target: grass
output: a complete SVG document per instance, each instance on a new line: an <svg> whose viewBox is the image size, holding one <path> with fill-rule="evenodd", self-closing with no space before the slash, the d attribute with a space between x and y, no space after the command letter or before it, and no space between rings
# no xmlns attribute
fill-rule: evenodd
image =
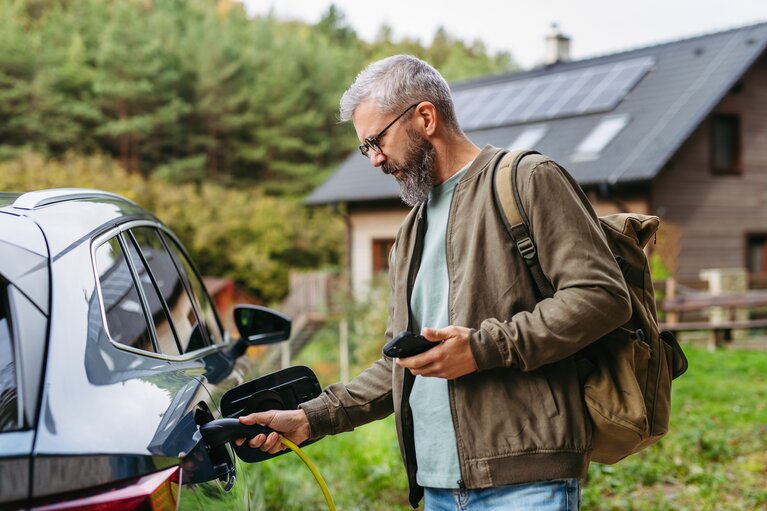
<svg viewBox="0 0 767 511"><path fill-rule="evenodd" d="M767 352L726 350L710 353L701 348L686 346L690 367L686 374L674 382L670 431L659 443L612 466L592 464L583 492L583 510L748 510L767 509ZM342 435L326 438L305 449L326 479L339 510L408 510L406 482L399 455L392 417ZM261 509L278 510L323 509L325 505L320 491L309 471L296 456L289 454L248 468L257 485L254 489ZM316 346L301 363L316 361L320 352L330 356L331 347Z"/></svg>

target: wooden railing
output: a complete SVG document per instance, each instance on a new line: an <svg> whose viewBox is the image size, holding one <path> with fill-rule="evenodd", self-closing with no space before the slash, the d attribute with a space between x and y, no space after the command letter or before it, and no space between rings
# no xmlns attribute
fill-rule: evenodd
<svg viewBox="0 0 767 511"><path fill-rule="evenodd" d="M279 308L283 313L295 318L302 314L313 313L329 314L333 312L333 298L340 285L339 276L335 273L318 271L306 273L291 273L289 279L290 290L288 296Z"/></svg>
<svg viewBox="0 0 767 511"><path fill-rule="evenodd" d="M675 331L708 331L708 349L713 349L733 340L733 330L767 329L767 290L750 288L751 280L745 279L749 284L749 289L735 291L718 289L709 290L697 283L690 283L680 286L673 278L667 281L656 283L656 291L661 291L663 296L658 303L659 318L661 318L661 329Z"/></svg>
<svg viewBox="0 0 767 511"><path fill-rule="evenodd" d="M282 367L287 367L291 362L291 358L301 351L311 340L314 335L337 311L335 300L344 283L337 273L317 271L302 273L291 273L289 295L278 308L282 312L292 318L292 330L290 339L286 342L279 344L278 351L274 351L263 359L266 367L276 368L277 364Z"/></svg>

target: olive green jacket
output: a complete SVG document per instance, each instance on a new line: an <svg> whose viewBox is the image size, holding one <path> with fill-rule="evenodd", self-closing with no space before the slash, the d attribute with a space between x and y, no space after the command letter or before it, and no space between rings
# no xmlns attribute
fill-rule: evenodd
<svg viewBox="0 0 767 511"><path fill-rule="evenodd" d="M590 428L573 354L627 321L630 316L630 302L621 272L612 255L591 205L582 201L549 158L539 155L524 157L519 167L518 184L542 268L556 291L552 299L537 300L531 275L507 232L494 201L494 169L504 152L486 145L467 170L454 191L446 233L446 255L450 288L448 301L450 324L472 328L470 346L479 371L448 382L462 480L458 483L472 489L559 478L583 478L587 472L590 447ZM329 386L320 397L301 405L307 414L313 438L343 432L395 412L401 452L409 478L411 503L415 508L423 495L417 484L411 412L407 400L414 376L384 356L349 383ZM384 342L411 326L409 299L418 269L423 237L425 204L415 207L400 227L390 259L390 282L389 319Z"/></svg>

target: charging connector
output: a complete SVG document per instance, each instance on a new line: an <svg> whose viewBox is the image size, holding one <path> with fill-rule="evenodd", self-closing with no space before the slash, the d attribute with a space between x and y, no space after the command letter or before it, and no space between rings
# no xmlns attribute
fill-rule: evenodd
<svg viewBox="0 0 767 511"><path fill-rule="evenodd" d="M210 448L242 438L251 438L259 434L269 435L273 430L265 426L255 425L248 425L240 423L238 419L232 418L225 418L208 422L200 427L201 434L205 442ZM336 511L332 497L324 480L319 471L309 457L294 443L283 436L281 443L297 454L309 469L320 487L330 511Z"/></svg>

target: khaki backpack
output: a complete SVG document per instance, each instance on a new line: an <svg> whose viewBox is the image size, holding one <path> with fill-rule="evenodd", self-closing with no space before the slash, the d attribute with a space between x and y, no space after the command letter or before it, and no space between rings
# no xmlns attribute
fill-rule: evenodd
<svg viewBox="0 0 767 511"><path fill-rule="evenodd" d="M622 271L631 298L632 316L627 323L591 344L576 355L579 374L586 406L590 415L593 433L591 460L603 463L612 464L654 443L667 432L670 418L671 382L687 370L687 358L671 332L659 332L656 313L655 297L647 259L643 249L659 227L659 217L631 213L602 216L599 220L609 245ZM528 227L529 221L521 202L516 181L517 167L524 156L538 153L531 151L511 151L504 156L495 170L495 187L496 203L510 235L528 266L536 286L539 300L553 296L554 290L540 267L534 241ZM557 166L586 204L588 200L575 180L561 167Z"/></svg>

